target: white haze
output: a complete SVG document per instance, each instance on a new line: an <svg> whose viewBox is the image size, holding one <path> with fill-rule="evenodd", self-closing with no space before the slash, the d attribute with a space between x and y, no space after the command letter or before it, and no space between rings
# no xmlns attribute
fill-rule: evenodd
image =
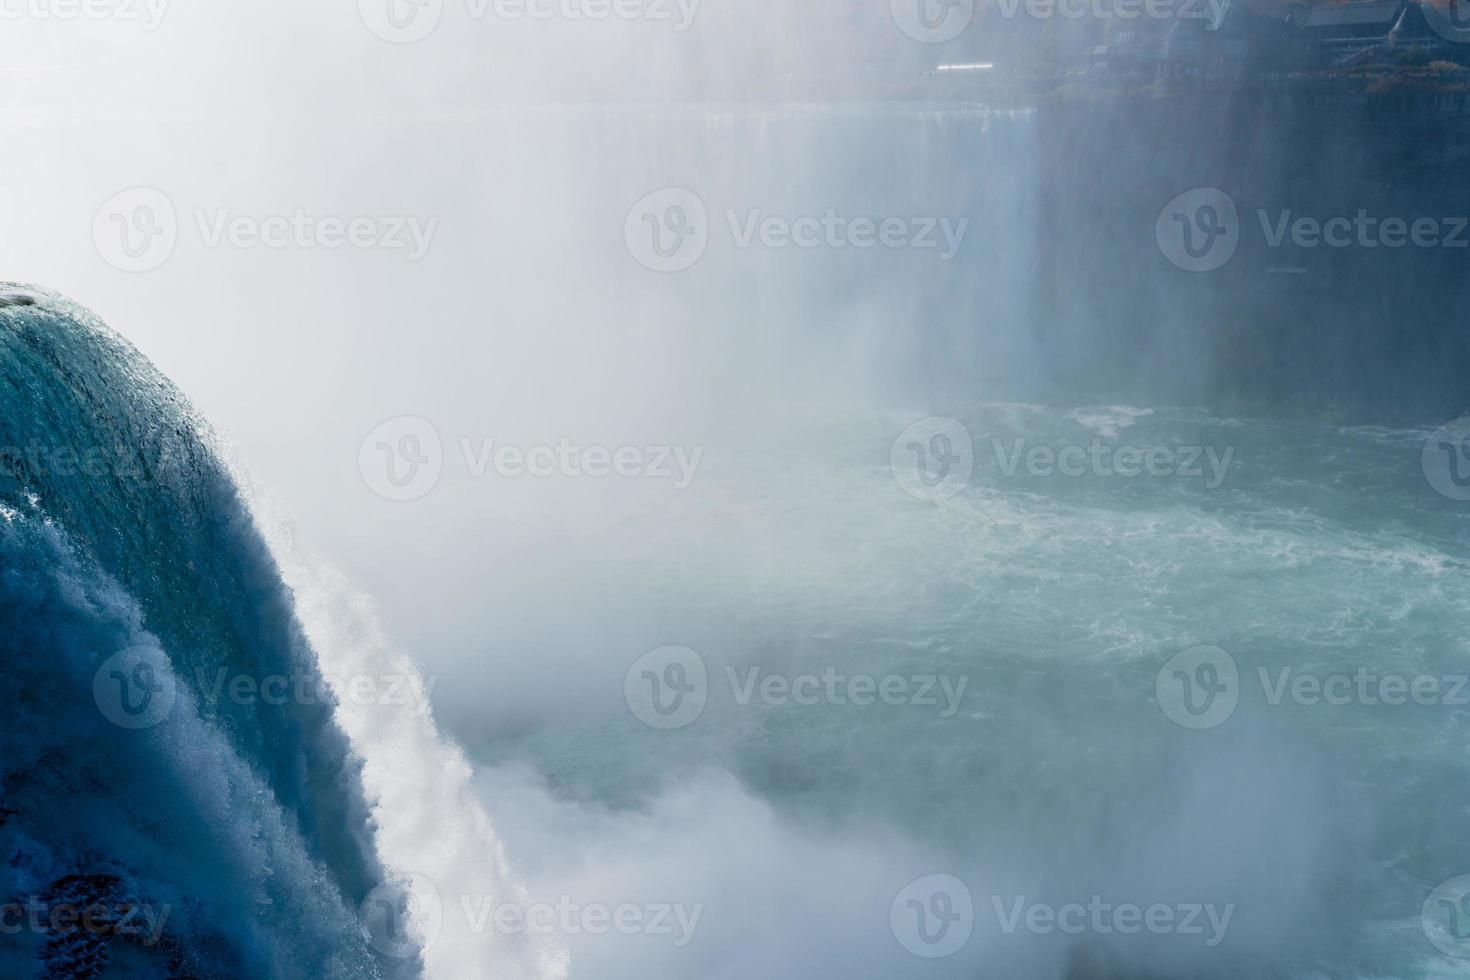
<svg viewBox="0 0 1470 980"><path fill-rule="evenodd" d="M886 0L817 5L789 0L705 0L688 33L663 24L473 22L452 2L438 32L418 44L389 46L366 31L352 2L216 1L170 7L156 32L121 23L6 23L0 38L6 141L1 257L6 279L47 283L94 309L169 374L236 447L246 468L296 520L299 538L334 561L379 605L388 642L360 607L344 587L290 566L313 637L339 665L367 648L388 663L401 647L439 680L435 699L455 730L491 742L618 710L622 672L644 650L699 634L698 611L676 608L686 575L762 603L799 607L803 595L901 609L925 590L922 580L888 575L860 539L903 540L905 518L865 496L866 475L804 480L835 405L862 415L878 461L905 421L943 408L947 397L985 398L987 369L951 371L937 349L969 363L1024 364L1007 333L1033 295L1034 151L1008 116L740 103L771 91L770 79L822 75L860 95L882 64L921 68L928 54L894 28ZM468 774L425 724L401 733L348 729L356 740L421 740L398 764L437 767L398 782L369 764L371 793L427 796L443 819L384 846L457 874L435 835L494 837L460 796L473 786L533 899L701 903L721 909L687 957L643 939L568 941L573 976L948 976L905 958L884 928L893 885L942 868L1026 889L1025 856L966 870L897 827L857 814L828 830L776 807L730 774L719 751L688 781L631 787L640 805L618 810L556 792L551 776L508 763ZM638 197L663 186L698 187L719 229L725 208L801 213L972 215L965 264L941 265L931 255L743 254L722 238L693 270L674 278L642 269L622 246L623 217ZM459 460L459 437L516 444L687 445L708 450L692 491L682 496L663 483L472 480ZM410 215L439 222L422 261L394 252L206 249L193 212L289 213L299 207L324 215ZM359 442L378 422L404 414L432 419L450 449L443 485L425 501L396 505L373 496L356 469ZM180 245L162 269L133 275L110 268L91 244L92 215L111 194L136 185L165 189L180 213ZM1170 868L1197 844L1169 830L1125 836L1138 850L1089 871L1121 888L1175 885ZM1286 907L1317 865L1315 846L1286 832L1275 851ZM1222 820L1193 881L1233 881L1224 853L1265 844ZM744 492L735 459L777 452L791 462L759 494ZM1254 799L1284 790L1286 766L1237 774ZM1220 801L1203 789L1180 804L1180 828L1214 819ZM433 976L454 977L474 956L446 943L427 956ZM1065 951L1058 947L1014 967L1054 969ZM1312 814L1324 803L1307 784L1288 797ZM835 511L812 488L858 489Z"/></svg>

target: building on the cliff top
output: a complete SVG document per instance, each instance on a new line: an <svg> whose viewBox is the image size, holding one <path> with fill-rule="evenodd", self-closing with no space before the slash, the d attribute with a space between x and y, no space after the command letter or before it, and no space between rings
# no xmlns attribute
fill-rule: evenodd
<svg viewBox="0 0 1470 980"><path fill-rule="evenodd" d="M1460 27L1449 13L1418 0L1333 0L1308 6L1279 4L1271 0L1223 0L1223 4L1186 4L1181 10L1199 10L1174 16L1113 21L1108 27L1105 42L1092 50L1092 64L1117 74L1171 78L1228 78L1258 74L1307 71L1382 61L1400 63L1411 57L1423 64L1435 60L1470 62L1470 22Z"/></svg>
<svg viewBox="0 0 1470 980"><path fill-rule="evenodd" d="M1105 43L1094 50L1092 62L1115 73L1177 78L1226 78L1298 68L1310 57L1310 47L1283 10L1260 3L1249 4L1240 0L1225 0L1219 3L1183 4L1177 16L1114 22L1110 25Z"/></svg>
<svg viewBox="0 0 1470 980"><path fill-rule="evenodd" d="M1316 4L1292 16L1293 24L1315 49L1317 67L1350 64L1382 55L1406 52L1417 48L1426 57L1448 56L1457 53L1447 37L1450 32L1445 14L1416 0L1370 0L1366 2L1332 2Z"/></svg>
<svg viewBox="0 0 1470 980"><path fill-rule="evenodd" d="M1264 10L1258 10L1238 0L1225 0L1216 17L1182 19L1169 26L1160 71L1165 77L1238 77L1257 72L1279 70L1296 62L1302 57L1303 43L1285 18Z"/></svg>

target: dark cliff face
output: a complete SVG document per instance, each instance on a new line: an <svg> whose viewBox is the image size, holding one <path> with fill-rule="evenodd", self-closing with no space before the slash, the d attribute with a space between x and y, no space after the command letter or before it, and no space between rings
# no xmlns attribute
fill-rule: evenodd
<svg viewBox="0 0 1470 980"><path fill-rule="evenodd" d="M1441 421L1470 407L1470 190L1463 178L1470 160L1470 94L1362 93L1265 83L1227 87L1180 98L1122 97L1047 104L1037 110L1042 206L1036 329L1052 360L1047 369L1053 386L1082 396L1147 398L1383 420ZM1225 197L1190 194L1208 187Z"/></svg>

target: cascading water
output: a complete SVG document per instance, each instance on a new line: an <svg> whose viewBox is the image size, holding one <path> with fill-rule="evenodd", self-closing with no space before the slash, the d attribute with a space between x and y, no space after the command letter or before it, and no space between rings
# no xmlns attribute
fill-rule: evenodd
<svg viewBox="0 0 1470 980"><path fill-rule="evenodd" d="M323 636L335 657L321 660L298 624L296 604L209 434L177 393L139 355L84 311L51 292L27 287L11 291L0 315L0 446L6 447L0 491L0 650L9 716L0 739L1 840L6 858L0 884L6 905L5 976L362 977L433 976L534 977L565 975L555 951L453 934L429 957L375 913L406 900L404 879L452 865L481 891L515 895L517 889L483 813L458 787L464 765L438 740L424 700L380 702L357 712L330 684L362 678L420 684L411 663L389 656L371 633ZM300 582L315 625L365 622L363 613L321 612L333 594ZM89 908L118 920L79 930L74 914ZM35 904L40 927L20 928L18 917ZM48 917L54 908L71 908L72 920L56 925Z"/></svg>
<svg viewBox="0 0 1470 980"><path fill-rule="evenodd" d="M1014 109L868 100L895 65L919 75L941 55L896 31L888 5L710 5L687 35L644 24L478 23L447 3L443 29L417 44L383 45L354 16L265 2L220 25L184 20L179 48L229 65L201 75L202 101L170 71L86 75L90 126L69 125L62 170L44 139L14 139L7 164L35 199L17 266L76 284L182 379L302 512L303 535L367 580L395 634L413 636L426 673L409 668L359 597L265 519L266 539L179 396L113 338L51 293L0 310L5 364L0 444L20 445L4 480L0 635L16 719L3 744L5 895L152 909L139 936L87 944L29 936L4 949L0 972L73 971L108 954L121 971L184 975L699 977L1382 980L1463 977L1465 841L1465 502L1427 481L1426 444L1455 466L1456 441L1432 433L1463 407L1467 292L1454 254L1273 250L1258 238L1209 276L1176 269L1155 239L1161 207L1189 188L1222 187L1251 211L1465 213L1458 172L1364 183L1357 162L1423 145L1399 132L1261 121L1237 98L1173 112L1157 94ZM236 246L206 230L311 205L312 216L407 215L439 221L427 254ZM177 253L154 272L127 277L76 257L96 203L141 180L168 191L180 215ZM498 476L482 447L677 445L699 462L690 479ZM403 414L430 420L444 440L444 479L424 500L388 504L352 464L363 434ZM407 706L243 703L220 693L223 674L409 678ZM634 205L670 189L695 194L707 220L705 249L687 268L664 272L629 231L690 232ZM535 898L585 913L561 938L497 932L487 909ZM708 687L701 715L676 728L638 716L650 678L684 692L701 664ZM167 672L179 692L168 721L135 732L96 709L114 691L145 698ZM105 450L108 479L24 457L33 440ZM852 677L898 679L915 703L852 698ZM832 73L846 102L812 101L788 69ZM1163 909L1171 928L1135 928L1089 904ZM169 107L134 139L112 123L139 105ZM1432 680L1435 698L1383 700L1384 685ZM631 931L587 927L593 905L630 915ZM1228 718L1208 714L1232 668L1238 697ZM954 949L942 942L967 896L973 921ZM428 693L459 754L417 708ZM641 658L673 648L700 659L650 665Z"/></svg>

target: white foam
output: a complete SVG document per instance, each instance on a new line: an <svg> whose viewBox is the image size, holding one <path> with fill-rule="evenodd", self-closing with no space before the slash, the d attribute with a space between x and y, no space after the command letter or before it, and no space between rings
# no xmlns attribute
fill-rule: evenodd
<svg viewBox="0 0 1470 980"><path fill-rule="evenodd" d="M342 696L336 715L354 750L364 760L363 785L375 818L378 857L393 876L426 878L437 890L443 913L423 951L424 974L432 980L557 980L568 976L569 960L566 951L550 939L522 934L496 934L494 930L475 931L461 910L462 900L530 902L525 887L513 872L502 844L471 786L472 768L459 748L441 737L430 712L420 708L420 696L431 689L409 657L395 649L379 625L373 604L339 573L301 550L284 521L261 518L262 530L297 601L297 613L319 659L321 672L336 678L403 678L412 694L405 704L355 703L360 700ZM257 516L270 510L257 502Z"/></svg>
<svg viewBox="0 0 1470 980"><path fill-rule="evenodd" d="M1134 425L1139 419L1153 414L1153 410L1114 405L1075 409L1068 413L1067 417L1104 438L1111 439L1117 438L1122 431Z"/></svg>

